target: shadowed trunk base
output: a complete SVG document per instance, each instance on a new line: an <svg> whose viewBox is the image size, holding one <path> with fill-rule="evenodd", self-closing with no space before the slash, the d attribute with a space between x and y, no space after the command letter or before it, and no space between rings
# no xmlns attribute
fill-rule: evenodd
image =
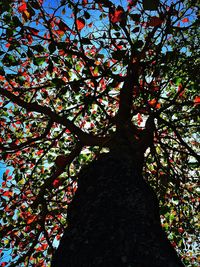
<svg viewBox="0 0 200 267"><path fill-rule="evenodd" d="M79 186L76 194L68 210L69 225L65 231L58 248L53 258L51 267L124 267L175 267L184 266L181 262L162 229L160 223L159 208L157 199L154 193L146 182L142 179L140 164L135 162L135 160L126 154L122 155L107 154L91 164L81 173L79 180Z"/></svg>

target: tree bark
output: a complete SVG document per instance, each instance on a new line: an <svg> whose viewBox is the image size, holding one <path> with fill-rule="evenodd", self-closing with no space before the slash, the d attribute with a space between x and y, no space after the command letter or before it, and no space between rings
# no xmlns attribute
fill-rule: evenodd
<svg viewBox="0 0 200 267"><path fill-rule="evenodd" d="M159 207L158 201L156 195L142 177L142 159L137 157L137 153L132 154L124 147L118 147L118 149L103 155L83 170L79 178L79 186L75 196L68 210L69 225L66 229L59 246L53 258L51 267L124 267L173 267L184 266L181 262L162 229L160 224Z"/></svg>

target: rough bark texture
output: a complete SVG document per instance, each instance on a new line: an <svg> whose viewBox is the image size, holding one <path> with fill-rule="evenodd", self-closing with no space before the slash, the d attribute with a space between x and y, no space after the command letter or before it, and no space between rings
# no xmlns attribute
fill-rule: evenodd
<svg viewBox="0 0 200 267"><path fill-rule="evenodd" d="M95 162L89 165L81 174L79 180L79 187L73 201L70 206L68 211L69 221L69 225L66 229L60 244L52 261L52 267L124 267L173 267L184 266L181 262L171 245L161 227L160 222L158 201L153 191L144 180L141 174L141 170L142 162L136 160L138 155L131 155L123 146L107 154L102 156Z"/></svg>

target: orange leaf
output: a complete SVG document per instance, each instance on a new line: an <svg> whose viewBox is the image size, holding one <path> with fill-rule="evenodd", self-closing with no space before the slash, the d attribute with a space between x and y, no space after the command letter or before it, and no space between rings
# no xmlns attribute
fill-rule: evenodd
<svg viewBox="0 0 200 267"><path fill-rule="evenodd" d="M42 244L40 247L36 248L36 251L40 251L47 250L45 249L49 246L46 244Z"/></svg>
<svg viewBox="0 0 200 267"><path fill-rule="evenodd" d="M149 105L154 108L159 109L161 106L161 104L156 102L158 101L154 98L155 99L153 99L149 101L148 102Z"/></svg>
<svg viewBox="0 0 200 267"><path fill-rule="evenodd" d="M27 224L31 224L35 219L37 217L33 215L31 215L27 218L27 222L26 220Z"/></svg>
<svg viewBox="0 0 200 267"><path fill-rule="evenodd" d="M149 101L148 102L150 106L154 107L156 103L157 102L155 98Z"/></svg>
<svg viewBox="0 0 200 267"><path fill-rule="evenodd" d="M158 26L162 24L163 23L163 19L162 21L159 17L153 16L152 16L149 21L148 24L148 26Z"/></svg>
<svg viewBox="0 0 200 267"><path fill-rule="evenodd" d="M18 7L18 11L21 13L23 13L27 8L27 7L26 3L24 3Z"/></svg>
<svg viewBox="0 0 200 267"><path fill-rule="evenodd" d="M4 196L9 197L13 195L13 192L7 191L5 192L4 192L2 196Z"/></svg>
<svg viewBox="0 0 200 267"><path fill-rule="evenodd" d="M78 18L76 21L77 28L79 31L83 29L85 26L85 20L82 18Z"/></svg>

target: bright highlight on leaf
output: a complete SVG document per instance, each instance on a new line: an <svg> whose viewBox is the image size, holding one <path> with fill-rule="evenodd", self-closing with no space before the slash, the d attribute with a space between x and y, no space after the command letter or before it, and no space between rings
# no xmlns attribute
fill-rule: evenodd
<svg viewBox="0 0 200 267"><path fill-rule="evenodd" d="M85 26L85 20L82 18L78 18L76 21L77 28L79 31L83 29Z"/></svg>

